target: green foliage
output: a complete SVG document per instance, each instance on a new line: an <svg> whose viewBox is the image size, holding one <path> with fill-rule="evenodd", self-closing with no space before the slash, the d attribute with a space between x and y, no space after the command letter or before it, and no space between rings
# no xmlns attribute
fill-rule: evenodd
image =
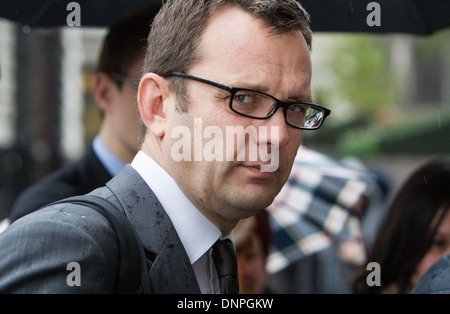
<svg viewBox="0 0 450 314"><path fill-rule="evenodd" d="M315 101L330 108L332 113L321 130L305 138L308 145L313 148L315 144L319 147L325 148L338 157L353 155L363 159L373 157L380 153L450 153L450 105L447 98L443 99L438 84L445 84L443 71L448 71L447 55L450 48L450 30L428 37L408 38L398 45L395 41L399 38L362 34L344 34L328 38L324 46L329 48L325 57L317 59L321 61L319 71L326 80L320 81L314 95ZM400 57L391 55L400 48L412 49L410 63L411 69L405 69L409 64L392 64Z"/></svg>
<svg viewBox="0 0 450 314"><path fill-rule="evenodd" d="M417 153L421 152L428 153L450 153L450 112L446 111L439 112L431 111L426 114L425 113L405 115L397 119L395 123L385 126L374 124L364 127L349 129L340 136L337 140L337 155L340 157L351 155L357 156L362 159L372 157L382 152L402 152Z"/></svg>
<svg viewBox="0 0 450 314"><path fill-rule="evenodd" d="M424 37L419 39L416 44L417 51L419 55L428 60L432 60L436 58L441 52L441 48L443 44L450 44L450 30L445 30L440 32L439 32L432 36L428 37Z"/></svg>
<svg viewBox="0 0 450 314"><path fill-rule="evenodd" d="M343 134L339 139L337 143L337 152L340 157L349 156L357 156L362 159L376 155L379 151L381 142L384 136L385 132L384 128L378 125L372 125L368 128L354 129L349 131Z"/></svg>
<svg viewBox="0 0 450 314"><path fill-rule="evenodd" d="M382 40L382 38L364 35L348 35L342 36L342 40L338 41L330 58L328 65L335 74L338 79L337 84L337 92L351 103L355 110L364 114L370 118L377 109L381 107L394 102L396 93L395 92L396 88L395 77L391 70L389 57L387 47Z"/></svg>

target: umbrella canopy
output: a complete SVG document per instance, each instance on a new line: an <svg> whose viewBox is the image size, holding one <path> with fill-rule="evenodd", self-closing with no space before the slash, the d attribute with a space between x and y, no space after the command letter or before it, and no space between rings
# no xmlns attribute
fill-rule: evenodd
<svg viewBox="0 0 450 314"><path fill-rule="evenodd" d="M116 20L123 16L126 11L135 7L146 7L150 5L156 5L161 6L162 0L120 0L104 1L82 0L72 1L74 0L17 0L13 1L7 0L0 0L0 16L15 22L32 27L47 27L68 26L67 20L70 14L78 10L80 14L80 26L91 27L105 27L109 26Z"/></svg>
<svg viewBox="0 0 450 314"><path fill-rule="evenodd" d="M450 26L450 2L446 0L379 0L375 1L369 0L298 0L311 16L313 31L328 32L353 32L430 34ZM164 0L125 0L103 1L81 0L76 1L68 0L0 0L0 17L6 18L33 27L66 26L68 15L75 9L67 5L74 2L79 3L81 26L108 26L130 8L136 6L144 7L150 5L161 5Z"/></svg>
<svg viewBox="0 0 450 314"><path fill-rule="evenodd" d="M274 237L273 247L268 259L267 270L271 273L275 273L302 258L318 252L328 247L334 242L342 242L348 240L361 238L360 221L355 206L363 195L367 192L374 179L371 174L361 171L354 170L327 156L301 146L295 161L288 181L268 209ZM357 250L353 252L354 258L356 253L361 254Z"/></svg>
<svg viewBox="0 0 450 314"><path fill-rule="evenodd" d="M450 1L446 0L335 0L300 0L306 11L310 13L312 24L311 26L313 31L337 32L359 32L382 33L405 33L425 35L430 34L450 26Z"/></svg>

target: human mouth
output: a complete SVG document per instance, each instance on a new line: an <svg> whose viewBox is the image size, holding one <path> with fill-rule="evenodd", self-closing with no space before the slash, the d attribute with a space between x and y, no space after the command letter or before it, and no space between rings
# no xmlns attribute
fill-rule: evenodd
<svg viewBox="0 0 450 314"><path fill-rule="evenodd" d="M275 176L275 172L277 171L270 172L262 170L263 168L264 170L264 165L260 164L242 164L244 165L240 165L244 168L253 176L262 179L267 179L272 178Z"/></svg>

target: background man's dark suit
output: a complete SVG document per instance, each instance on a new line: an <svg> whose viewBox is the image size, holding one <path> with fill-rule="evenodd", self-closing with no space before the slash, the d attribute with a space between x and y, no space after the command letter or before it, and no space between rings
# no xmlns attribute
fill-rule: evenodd
<svg viewBox="0 0 450 314"><path fill-rule="evenodd" d="M112 293L115 287L119 261L117 240L115 234L105 218L92 209L74 204L60 204L33 213L17 221L1 234L0 247L5 248L2 252L4 258L0 259L0 293ZM127 164L117 176L107 183L106 187L99 188L90 193L106 199L117 206L123 208L144 247L149 263L149 277L152 293L200 293L192 265L171 221L156 197L142 178L131 166ZM80 286L71 286L66 283L71 270L67 270L67 265L73 262L80 264Z"/></svg>
<svg viewBox="0 0 450 314"><path fill-rule="evenodd" d="M64 167L46 177L36 184L30 187L20 194L9 214L9 218L11 223L23 216L34 211L43 206L58 200L71 196L86 194L97 188L105 185L111 178L111 176L97 157L91 147L83 157L82 159L70 165Z"/></svg>

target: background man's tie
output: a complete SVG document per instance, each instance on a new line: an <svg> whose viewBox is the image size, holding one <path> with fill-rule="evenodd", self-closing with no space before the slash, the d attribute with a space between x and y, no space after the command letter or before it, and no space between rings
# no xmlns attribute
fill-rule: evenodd
<svg viewBox="0 0 450 314"><path fill-rule="evenodd" d="M213 245L212 256L216 267L220 285L221 293L226 294L238 294L239 292L238 274L236 253L235 252L233 244L228 238L224 240L219 240Z"/></svg>

